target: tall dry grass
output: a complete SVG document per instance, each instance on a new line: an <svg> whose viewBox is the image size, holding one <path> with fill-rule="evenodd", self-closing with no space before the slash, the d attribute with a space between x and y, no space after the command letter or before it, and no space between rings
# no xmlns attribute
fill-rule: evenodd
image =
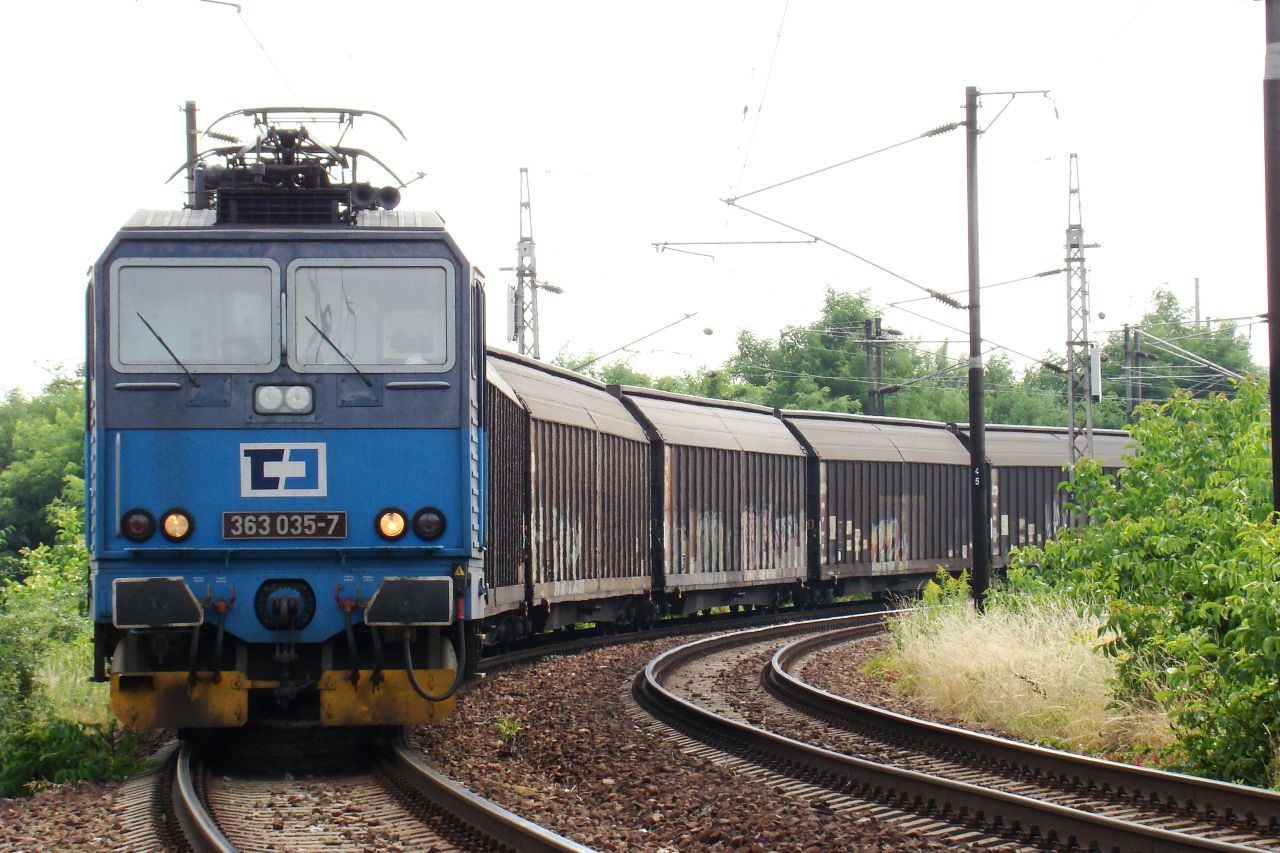
<svg viewBox="0 0 1280 853"><path fill-rule="evenodd" d="M1051 594L997 598L982 615L963 602L921 604L891 624L896 647L892 667L900 673L899 688L947 715L1004 731L1015 738L1129 760L1166 745L1172 738L1167 717L1151 703L1118 701L1109 688L1115 673L1114 661L1097 650L1102 619L1070 600Z"/></svg>
<svg viewBox="0 0 1280 853"><path fill-rule="evenodd" d="M115 719L110 711L108 685L89 682L86 673L86 661L90 660L92 649L88 642L62 644L51 649L37 667L36 679L53 718L89 724L109 724Z"/></svg>

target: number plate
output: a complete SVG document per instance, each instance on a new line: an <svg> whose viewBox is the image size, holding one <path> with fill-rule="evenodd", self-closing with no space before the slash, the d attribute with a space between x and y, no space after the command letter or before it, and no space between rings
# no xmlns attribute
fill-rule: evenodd
<svg viewBox="0 0 1280 853"><path fill-rule="evenodd" d="M250 540L269 539L342 539L347 537L347 516L345 512L302 512L267 511L263 512L223 512L222 517L222 535L223 539Z"/></svg>

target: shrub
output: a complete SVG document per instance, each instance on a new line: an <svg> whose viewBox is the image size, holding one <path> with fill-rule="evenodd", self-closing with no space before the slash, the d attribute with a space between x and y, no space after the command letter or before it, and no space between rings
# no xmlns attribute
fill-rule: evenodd
<svg viewBox="0 0 1280 853"><path fill-rule="evenodd" d="M136 735L131 731L117 732L114 722L99 724L54 718L44 722L11 723L0 730L0 796L13 796L24 792L33 780L42 780L57 783L126 777L143 769L146 764L139 760Z"/></svg>
<svg viewBox="0 0 1280 853"><path fill-rule="evenodd" d="M68 501L55 501L47 513L60 530L55 543L22 550L16 560L21 580L0 581L0 660L6 661L0 679L0 797L20 793L34 780L57 782L120 777L141 769L133 733L119 734L108 710L106 685L87 683L92 624L81 614L88 557L81 538L82 517L78 506L71 502L82 487L75 479L67 484Z"/></svg>
<svg viewBox="0 0 1280 853"><path fill-rule="evenodd" d="M1031 578L1105 604L1102 647L1115 663L1119 691L1131 699L1155 698L1169 710L1176 739L1163 755L1167 762L1189 772L1253 784L1273 782L1280 703L1280 617L1280 531L1271 512L1270 440L1265 388L1255 383L1242 383L1234 400L1219 394L1199 401L1182 394L1158 408L1147 408L1130 430L1139 448L1117 479L1104 474L1096 462L1079 466L1073 504L1092 519L1090 526L1066 532L1058 541L1016 552L1012 564Z"/></svg>

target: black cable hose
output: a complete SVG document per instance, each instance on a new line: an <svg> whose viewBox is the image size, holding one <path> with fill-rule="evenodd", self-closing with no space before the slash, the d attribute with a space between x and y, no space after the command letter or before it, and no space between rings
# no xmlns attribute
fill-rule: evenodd
<svg viewBox="0 0 1280 853"><path fill-rule="evenodd" d="M455 694L462 684L465 666L466 636L466 624L458 621L456 630L457 636L454 646L456 658L455 678L452 684L444 693L437 695L430 694L421 687L416 678L412 660L410 638L406 635L403 641L403 652L407 675L410 685L417 694L425 700L431 702L439 702L447 700Z"/></svg>

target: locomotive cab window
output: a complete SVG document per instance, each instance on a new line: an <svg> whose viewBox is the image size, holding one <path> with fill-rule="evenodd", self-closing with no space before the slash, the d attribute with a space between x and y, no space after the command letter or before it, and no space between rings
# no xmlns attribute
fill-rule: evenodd
<svg viewBox="0 0 1280 853"><path fill-rule="evenodd" d="M300 261L291 266L289 280L289 362L297 371L326 372L348 372L352 366L377 372L442 372L451 368L455 360L453 269L441 263L375 259L349 262L325 261Z"/></svg>
<svg viewBox="0 0 1280 853"><path fill-rule="evenodd" d="M266 372L278 365L279 318L276 297L277 268L268 261L256 261L252 264L151 259L121 259L111 266L112 356L113 367L122 372L173 373L192 372Z"/></svg>

